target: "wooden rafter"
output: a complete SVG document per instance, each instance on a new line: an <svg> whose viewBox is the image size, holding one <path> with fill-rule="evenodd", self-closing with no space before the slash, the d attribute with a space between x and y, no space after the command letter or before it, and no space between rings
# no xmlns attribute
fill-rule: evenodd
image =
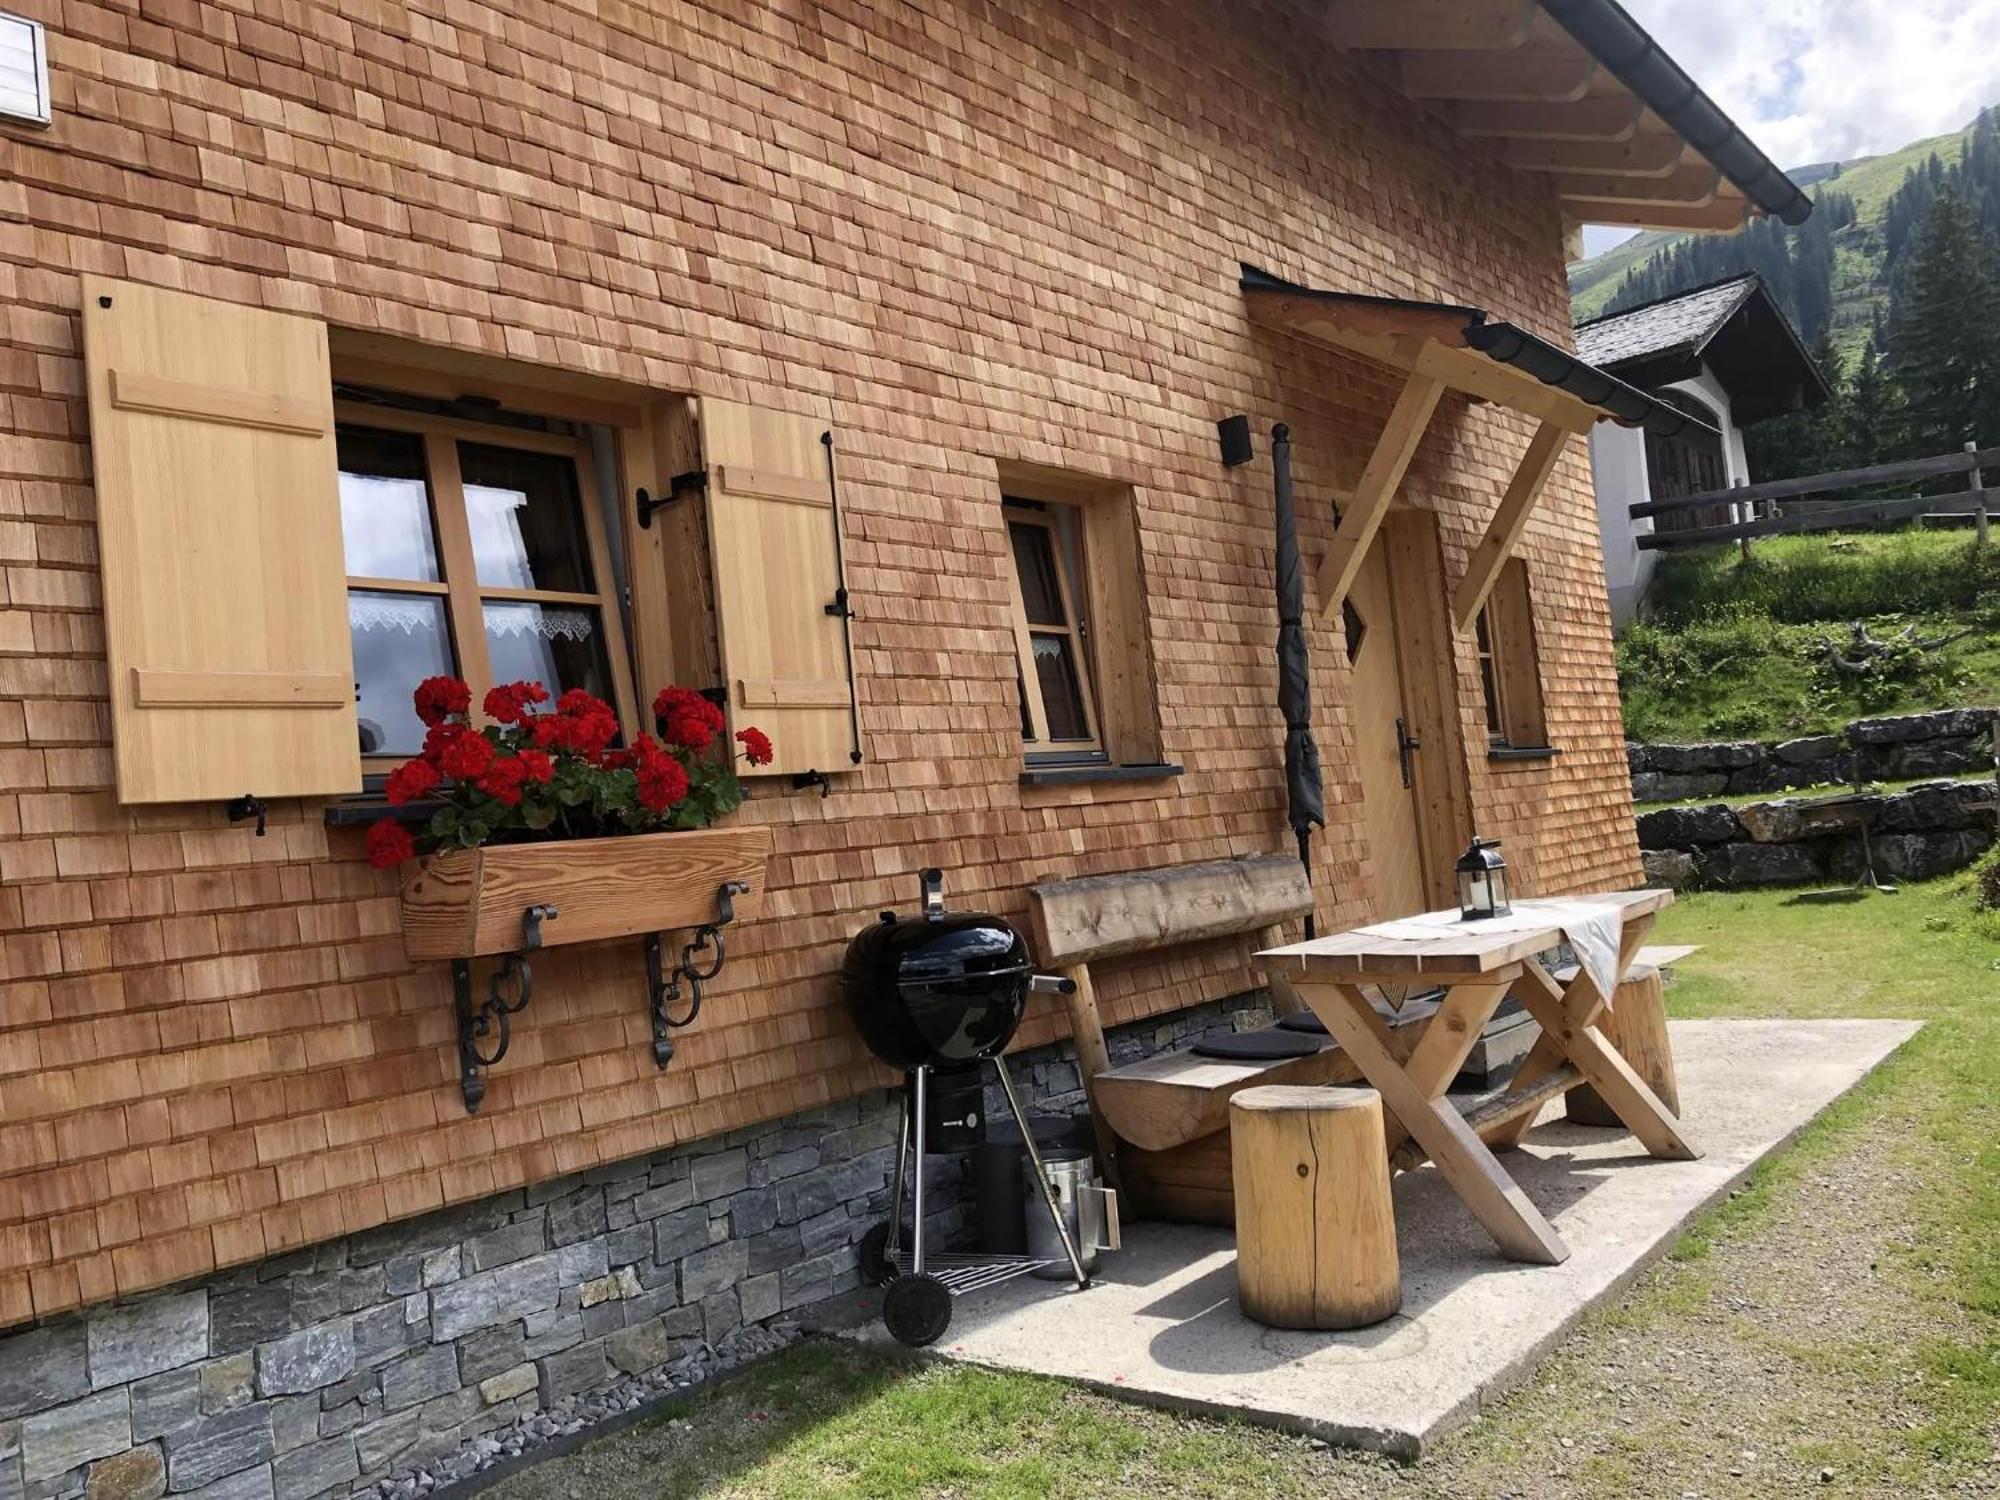
<svg viewBox="0 0 2000 1500"><path fill-rule="evenodd" d="M1435 342L1426 345L1410 368L1443 380L1447 385L1480 399L1572 428L1587 428L1603 414L1596 408L1511 366L1500 364L1476 352Z"/></svg>
<svg viewBox="0 0 2000 1500"><path fill-rule="evenodd" d="M1323 618L1334 619L1405 474L1446 385L1434 376L1412 372L1404 383L1358 483L1333 542L1317 571L1318 596Z"/></svg>
<svg viewBox="0 0 2000 1500"><path fill-rule="evenodd" d="M1639 101L1628 96L1600 96L1563 104L1516 101L1462 102L1455 107L1451 116L1458 132L1471 137L1555 141L1614 142L1630 140L1638 131L1645 112Z"/></svg>
<svg viewBox="0 0 2000 1500"><path fill-rule="evenodd" d="M1523 50L1502 55L1473 51L1408 52L1401 55L1403 91L1418 99L1546 102L1572 102L1584 99L1599 71L1596 59L1580 51Z"/></svg>
<svg viewBox="0 0 2000 1500"><path fill-rule="evenodd" d="M1564 196L1589 198L1600 202L1643 206L1660 203L1701 207L1715 202L1724 189L1720 170L1697 157L1662 177L1631 177L1566 175L1556 178L1557 191Z"/></svg>
<svg viewBox="0 0 2000 1500"><path fill-rule="evenodd" d="M1468 629L1483 607L1501 571L1523 533L1534 506L1563 452L1572 428L1546 420L1536 430L1521 461L1514 472L1483 537L1472 553L1452 601L1453 624L1461 631Z"/></svg>
<svg viewBox="0 0 2000 1500"><path fill-rule="evenodd" d="M1746 205L1743 199L1718 197L1713 203L1704 206L1658 203L1639 206L1606 202L1598 199L1564 197L1559 200L1563 211L1571 217L1586 223L1613 223L1648 229L1712 231L1729 231L1741 227L1746 218Z"/></svg>
<svg viewBox="0 0 2000 1500"><path fill-rule="evenodd" d="M1331 8L1324 23L1331 40L1338 46L1355 49L1502 51L1517 48L1529 38L1540 7L1532 0L1385 0L1344 0Z"/></svg>
<svg viewBox="0 0 2000 1500"><path fill-rule="evenodd" d="M1500 151L1507 164L1520 170L1568 175L1582 174L1626 178L1667 178L1681 167L1689 149L1677 135L1637 134L1625 141L1576 142L1554 141L1509 141Z"/></svg>

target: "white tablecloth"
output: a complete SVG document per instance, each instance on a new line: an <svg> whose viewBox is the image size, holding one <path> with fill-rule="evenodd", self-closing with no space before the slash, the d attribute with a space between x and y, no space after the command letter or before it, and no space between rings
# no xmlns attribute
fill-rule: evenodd
<svg viewBox="0 0 2000 1500"><path fill-rule="evenodd" d="M1510 914L1477 920L1478 930L1492 934L1528 933L1558 927L1579 961L1609 1005L1618 979L1618 958L1624 912L1618 904L1583 900L1526 900L1514 902ZM1365 937L1410 941L1425 941L1465 931L1470 925L1455 910L1425 914L1361 927L1355 931Z"/></svg>

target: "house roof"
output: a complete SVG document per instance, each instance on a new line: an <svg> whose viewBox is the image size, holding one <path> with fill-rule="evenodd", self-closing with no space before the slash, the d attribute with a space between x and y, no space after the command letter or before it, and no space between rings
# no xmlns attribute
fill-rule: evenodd
<svg viewBox="0 0 2000 1500"><path fill-rule="evenodd" d="M1575 327L1578 355L1593 363L1614 367L1622 363L1679 351L1698 353L1761 283L1755 273L1745 273L1688 291L1665 296L1645 304L1584 321Z"/></svg>
<svg viewBox="0 0 2000 1500"><path fill-rule="evenodd" d="M1286 281L1246 263L1240 267L1240 287L1260 321L1395 364L1408 347L1434 343L1448 349L1469 351L1511 372L1527 396L1454 385L1522 409L1534 410L1535 383L1558 393L1540 413L1577 426L1606 418L1665 437L1688 431L1715 432L1710 425L1512 323L1491 320L1484 309L1468 305L1411 300L1318 289Z"/></svg>
<svg viewBox="0 0 2000 1500"><path fill-rule="evenodd" d="M1707 365L1730 395L1734 420L1741 426L1786 412L1821 406L1830 396L1823 374L1758 275L1745 273L1580 323L1575 330L1579 356L1648 389L1694 377Z"/></svg>
<svg viewBox="0 0 2000 1500"><path fill-rule="evenodd" d="M1731 230L1767 212L1795 225L1809 216L1813 202L1720 109L1615 0L1322 0L1317 30L1336 45L1380 58L1405 94L1438 107L1461 134L1491 142L1509 168L1548 175L1565 214L1574 221L1694 230Z"/></svg>

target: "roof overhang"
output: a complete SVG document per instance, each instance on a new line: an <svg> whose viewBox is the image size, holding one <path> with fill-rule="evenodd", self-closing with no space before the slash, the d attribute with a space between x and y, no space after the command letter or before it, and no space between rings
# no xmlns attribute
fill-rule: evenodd
<svg viewBox="0 0 2000 1500"><path fill-rule="evenodd" d="M1584 430L1605 419L1667 437L1690 430L1713 434L1716 429L1513 324L1494 321L1481 308L1320 290L1283 280L1244 263L1240 284L1252 321L1410 373L1425 375L1472 397L1518 410L1571 430Z"/></svg>
<svg viewBox="0 0 2000 1500"><path fill-rule="evenodd" d="M1463 135L1492 140L1509 167L1552 177L1562 209L1574 221L1681 230L1727 231L1765 213L1796 225L1809 216L1813 203L1709 98L1615 0L1331 0L1320 25L1335 45L1380 56L1403 91L1440 108Z"/></svg>

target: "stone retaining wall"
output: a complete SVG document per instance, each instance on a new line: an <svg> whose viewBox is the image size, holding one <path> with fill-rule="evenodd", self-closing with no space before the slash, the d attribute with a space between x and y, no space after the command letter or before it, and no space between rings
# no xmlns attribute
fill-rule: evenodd
<svg viewBox="0 0 2000 1500"><path fill-rule="evenodd" d="M355 1235L249 1268L0 1338L0 1500L160 1500L293 1500L345 1496L457 1451L566 1398L667 1366L750 1325L781 1322L858 1285L856 1242L885 1213L894 1155L897 1091L880 1090L779 1121ZM1109 1043L1118 1062L1176 1045L1262 1002L1252 994L1115 1029ZM1084 1096L1068 1043L1023 1053L1012 1064L1024 1097L1042 1111L1075 1112ZM928 1178L931 1228L945 1244L970 1223L960 1158L937 1157ZM988 1088L989 1115L1006 1110L996 1084Z"/></svg>
<svg viewBox="0 0 2000 1500"><path fill-rule="evenodd" d="M1993 766L1996 708L1969 707L1919 714L1854 720L1838 735L1809 736L1780 742L1736 741L1683 744L1627 744L1635 801L1646 802L1768 792L1862 781L1889 781L1957 775Z"/></svg>
<svg viewBox="0 0 2000 1500"><path fill-rule="evenodd" d="M1865 829L1877 876L1885 880L1916 880L1947 873L1969 864L1994 843L1995 786L1992 781L1937 781L1894 794L1779 799L1735 807L1722 804L1655 809L1637 817L1642 859L1650 885L1732 887L1858 880L1866 868Z"/></svg>

